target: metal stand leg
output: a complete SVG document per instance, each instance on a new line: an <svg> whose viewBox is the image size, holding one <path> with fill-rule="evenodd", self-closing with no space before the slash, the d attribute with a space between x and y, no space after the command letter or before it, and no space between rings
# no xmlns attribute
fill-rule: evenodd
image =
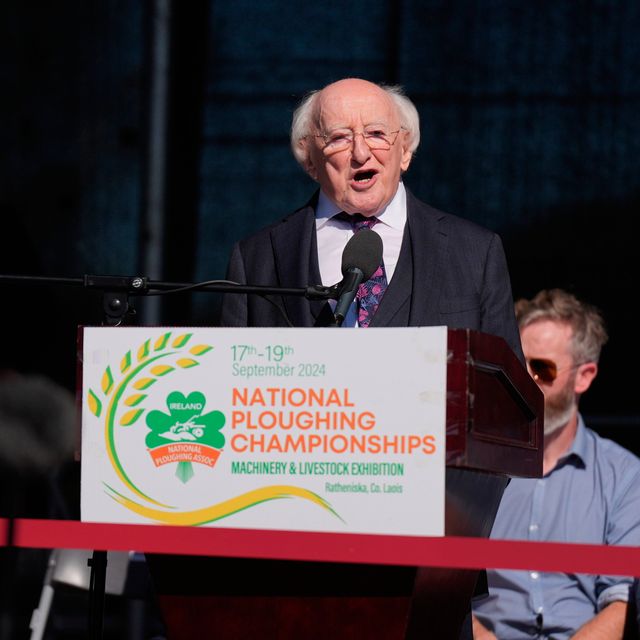
<svg viewBox="0 0 640 640"><path fill-rule="evenodd" d="M103 632L106 581L107 551L94 551L91 559L87 560L91 570L89 592L89 618L88 623L90 640L101 640Z"/></svg>
<svg viewBox="0 0 640 640"><path fill-rule="evenodd" d="M14 539L14 521L11 514L8 519L6 535L6 548L0 548L0 638L11 638L14 634L14 616L13 612L14 604L14 581L17 577L16 564L17 566L17 549L13 547ZM11 508L10 513L15 511Z"/></svg>

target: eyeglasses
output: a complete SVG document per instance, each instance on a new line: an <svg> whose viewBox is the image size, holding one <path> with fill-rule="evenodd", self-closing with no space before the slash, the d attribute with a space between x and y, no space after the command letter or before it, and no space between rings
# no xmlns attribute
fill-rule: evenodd
<svg viewBox="0 0 640 640"><path fill-rule="evenodd" d="M366 128L360 132L355 132L350 129L339 129L323 134L316 134L312 137L320 138L324 141L323 154L329 155L349 149L353 148L356 135L362 135L365 142L371 150L389 150L395 143L398 137L399 132L406 129L402 127L396 131L388 132L384 127L376 126Z"/></svg>
<svg viewBox="0 0 640 640"><path fill-rule="evenodd" d="M574 369L586 363L583 362L577 363L570 366L559 369L556 363L551 360L533 358L535 359L528 359L527 364L532 373L533 379L537 382L551 383L557 378L559 371Z"/></svg>

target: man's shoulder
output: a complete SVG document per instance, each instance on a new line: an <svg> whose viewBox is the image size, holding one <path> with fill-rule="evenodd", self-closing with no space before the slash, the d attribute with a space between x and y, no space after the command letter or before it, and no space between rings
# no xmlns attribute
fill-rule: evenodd
<svg viewBox="0 0 640 640"><path fill-rule="evenodd" d="M600 434L599 432L592 428L585 426L585 433L595 444L601 451L615 457L619 457L630 460L634 464L640 465L640 458L634 453L617 442Z"/></svg>
<svg viewBox="0 0 640 640"><path fill-rule="evenodd" d="M240 245L266 242L271 235L287 229L287 227L299 227L312 222L314 218L314 214L313 199L302 207L271 223L249 234L240 240Z"/></svg>
<svg viewBox="0 0 640 640"><path fill-rule="evenodd" d="M593 450L594 458L596 465L610 469L619 479L640 478L640 458L634 453L613 440L602 436L596 431L585 426L585 434L586 438Z"/></svg>
<svg viewBox="0 0 640 640"><path fill-rule="evenodd" d="M407 212L410 223L421 223L435 225L444 233L460 233L466 235L492 237L496 235L495 232L469 219L450 213L438 209L416 197L409 189L406 189L407 193Z"/></svg>

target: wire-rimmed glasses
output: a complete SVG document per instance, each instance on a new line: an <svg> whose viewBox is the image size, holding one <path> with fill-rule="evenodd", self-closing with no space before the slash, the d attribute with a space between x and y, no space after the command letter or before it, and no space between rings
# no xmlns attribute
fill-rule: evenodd
<svg viewBox="0 0 640 640"><path fill-rule="evenodd" d="M389 131L384 127L377 125L364 128L362 131L354 131L348 128L338 129L322 134L315 134L312 136L323 140L324 144L322 151L325 155L329 155L349 149L353 148L354 142L357 135L362 135L365 142L371 150L389 150L395 144L399 133L405 129L401 126L399 130Z"/></svg>

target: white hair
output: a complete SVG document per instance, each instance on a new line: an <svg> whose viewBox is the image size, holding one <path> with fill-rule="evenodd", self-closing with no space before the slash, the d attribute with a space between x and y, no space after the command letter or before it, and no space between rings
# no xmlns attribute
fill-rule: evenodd
<svg viewBox="0 0 640 640"><path fill-rule="evenodd" d="M294 157L302 167L306 168L308 152L308 146L300 143L311 133L316 112L317 103L321 90L313 90L305 95L293 113L290 140L291 147ZM377 86L388 94L396 107L402 128L408 132L409 150L413 155L419 145L420 135L419 114L414 104L406 95L401 87L397 85L390 85L378 84Z"/></svg>

